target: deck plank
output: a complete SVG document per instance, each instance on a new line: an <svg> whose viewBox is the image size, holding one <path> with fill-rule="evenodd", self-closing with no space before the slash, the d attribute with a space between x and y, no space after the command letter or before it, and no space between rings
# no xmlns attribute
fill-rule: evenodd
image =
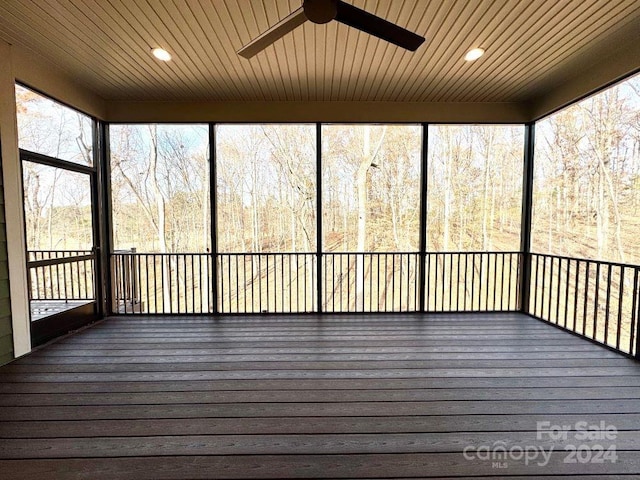
<svg viewBox="0 0 640 480"><path fill-rule="evenodd" d="M170 418L103 420L14 421L0 422L0 438L56 438L154 436L235 435L295 434L300 435L367 433L375 433L381 435L392 433L469 432L515 432L535 430L539 422L551 421L555 423L574 427L577 423L585 420L584 414L571 414L551 415L546 413L537 415L510 415L506 414L486 415L388 416L364 417L291 417L197 418L192 421ZM602 413L596 418L608 425L616 425L620 431L640 431L640 413L615 414Z"/></svg>
<svg viewBox="0 0 640 480"><path fill-rule="evenodd" d="M505 470L498 471L488 462L467 461L458 453L426 453L418 454L407 453L401 454L308 455L206 456L145 457L117 458L116 462L112 458L20 460L0 460L0 471L7 472L6 480L31 480L35 477L41 478L106 480L128 478L143 480L199 479L235 479L244 478L257 479L296 478L300 479L321 478L418 478L464 476L493 476L500 479ZM542 466L534 462L527 464L522 460L509 462L507 472L512 475L529 476L537 478L542 475L559 475L570 474L582 479L589 475L599 479L602 474L630 475L640 470L640 457L634 451L620 451L617 463L597 463L571 464L565 463L566 452L553 452L547 464Z"/></svg>

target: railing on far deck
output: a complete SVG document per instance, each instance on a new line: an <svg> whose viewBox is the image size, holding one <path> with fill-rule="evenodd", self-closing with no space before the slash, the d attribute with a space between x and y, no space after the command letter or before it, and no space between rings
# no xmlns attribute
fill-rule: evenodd
<svg viewBox="0 0 640 480"><path fill-rule="evenodd" d="M32 250L27 252L28 256L27 266L30 292L30 300L94 300L94 268L95 256L93 251L89 250Z"/></svg>

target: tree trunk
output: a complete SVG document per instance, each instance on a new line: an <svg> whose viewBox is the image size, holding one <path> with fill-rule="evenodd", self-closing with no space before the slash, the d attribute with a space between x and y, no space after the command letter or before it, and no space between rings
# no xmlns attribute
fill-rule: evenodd
<svg viewBox="0 0 640 480"><path fill-rule="evenodd" d="M155 199L157 218L157 225L156 230L160 253L167 254L166 227L166 208L165 199L160 187L157 171L158 163L158 140L157 125L152 125L149 127L151 140L150 165L150 177L152 181L152 188ZM167 255L162 255L163 268L162 269L162 283L163 303L165 310L170 304L171 296L169 291L170 281L169 282L171 263Z"/></svg>
<svg viewBox="0 0 640 480"><path fill-rule="evenodd" d="M356 250L358 254L356 257L356 292L357 298L361 299L364 306L364 278L362 274L364 267L364 254L366 246L366 223L367 219L366 214L366 208L367 192L366 188L367 172L371 166L370 137L370 126L364 126L363 149L363 153L359 167L357 171L356 178L357 198L358 202L357 209L358 213L357 232L357 245ZM355 305L357 310L359 305Z"/></svg>
<svg viewBox="0 0 640 480"><path fill-rule="evenodd" d="M452 195L451 180L452 164L454 156L454 149L451 138L449 138L449 154L445 160L444 171L445 169L444 182L444 197L443 220L443 251L450 251L450 226L452 205Z"/></svg>
<svg viewBox="0 0 640 480"><path fill-rule="evenodd" d="M386 132L386 125L383 129L378 143L373 151L371 148L371 126L368 125L363 127L363 152L361 160L356 176L356 183L358 203L357 244L356 250L358 254L356 258L356 287L357 297L361 300L363 310L365 305L364 294L364 253L366 248L367 220L367 175L375 160L382 145Z"/></svg>

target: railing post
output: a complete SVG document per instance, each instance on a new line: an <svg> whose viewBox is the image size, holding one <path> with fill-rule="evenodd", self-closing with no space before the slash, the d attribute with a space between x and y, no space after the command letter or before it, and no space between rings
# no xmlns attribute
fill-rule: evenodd
<svg viewBox="0 0 640 480"><path fill-rule="evenodd" d="M525 124L524 152L523 161L523 183L522 202L521 225L520 260L519 297L519 301L518 310L524 313L529 313L529 306L531 279L531 235L532 213L532 200L534 169L535 122Z"/></svg>
<svg viewBox="0 0 640 480"><path fill-rule="evenodd" d="M636 310L635 315L635 348L634 357L640 361L640 281L635 281L635 280L639 278L640 272L640 267L636 267L636 273L634 274L634 287L633 296Z"/></svg>
<svg viewBox="0 0 640 480"><path fill-rule="evenodd" d="M419 242L419 283L418 287L419 303L419 311L423 313L426 311L426 293L425 289L427 273L425 268L426 264L427 232L427 203L428 199L427 195L428 177L428 123L422 123L421 167L420 194L420 219L419 223L420 227Z"/></svg>
<svg viewBox="0 0 640 480"><path fill-rule="evenodd" d="M95 185L92 185L92 200L94 207L93 219L95 252L94 267L94 293L98 306L99 314L103 316L113 314L113 301L114 291L111 259L112 243L111 184L109 160L110 156L109 125L100 121L94 121L94 164L96 168Z"/></svg>
<svg viewBox="0 0 640 480"><path fill-rule="evenodd" d="M217 258L218 254L217 231L217 199L216 190L217 186L216 179L216 135L215 123L209 123L209 177L210 193L209 197L210 203L210 232L211 250L210 254L211 258L211 289L208 295L211 295L210 303L212 307L212 313L215 315L219 313L218 302L218 287Z"/></svg>
<svg viewBox="0 0 640 480"><path fill-rule="evenodd" d="M323 293L322 284L323 237L322 224L323 219L322 212L323 211L322 204L322 124L318 122L316 125L316 284L317 306L317 312L322 314L323 310L322 297Z"/></svg>

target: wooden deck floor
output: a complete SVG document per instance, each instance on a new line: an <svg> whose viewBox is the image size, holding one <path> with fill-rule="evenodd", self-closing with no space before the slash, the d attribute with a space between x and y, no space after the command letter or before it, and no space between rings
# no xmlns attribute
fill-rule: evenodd
<svg viewBox="0 0 640 480"><path fill-rule="evenodd" d="M478 476L507 478L640 478L640 364L523 315L487 315L271 317L195 318L113 318L0 368L0 479L67 479L324 478L469 478ZM609 439L585 440L579 430L583 426L609 430ZM539 425L569 427L563 440L537 431ZM602 452L614 446L616 459Z"/></svg>

